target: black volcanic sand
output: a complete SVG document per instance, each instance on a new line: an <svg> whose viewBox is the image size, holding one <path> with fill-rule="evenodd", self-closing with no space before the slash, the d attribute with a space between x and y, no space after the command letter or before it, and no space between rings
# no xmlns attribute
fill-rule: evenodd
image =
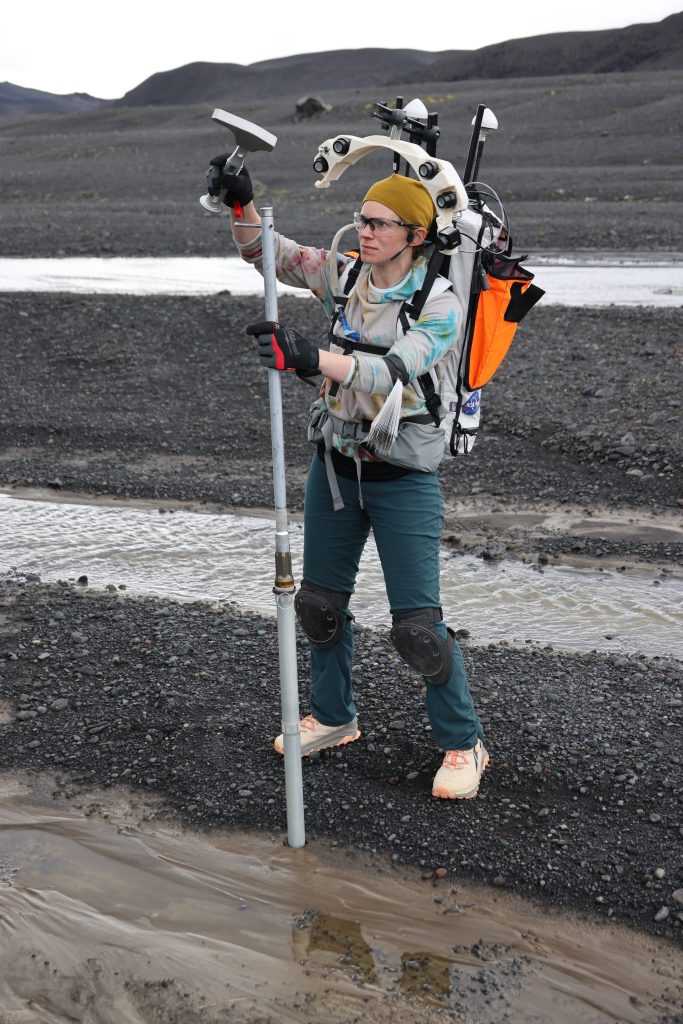
<svg viewBox="0 0 683 1024"><path fill-rule="evenodd" d="M243 326L262 317L262 299L225 296L204 298L45 295L26 293L0 296L0 315L5 341L0 356L0 377L11 384L0 407L0 486L208 503L235 507L272 506L272 479L267 374L260 368ZM669 566L681 563L680 520L683 438L679 429L683 377L681 309L600 309L584 311L539 305L520 327L511 352L483 396L482 428L471 457L447 460L440 472L448 509L445 536L448 543L494 557L507 552L534 556L638 559ZM313 452L305 438L305 420L314 389L288 376L283 381L289 507L301 510L306 468ZM518 510L579 512L578 519L625 518L623 530L538 532L533 518L515 517ZM317 302L287 297L280 304L280 318L312 337L323 337L324 318ZM663 521L680 529L655 529Z"/></svg>
<svg viewBox="0 0 683 1024"><path fill-rule="evenodd" d="M259 187L256 200L274 204L276 222L298 239L326 246L341 223L348 223L371 179L390 173L387 152L366 157L327 190L316 190L312 164L320 143L341 133L387 136L371 113L375 100L393 101L398 91L407 99L417 96L438 113L441 136L438 153L463 172L469 143L471 120L480 101L492 106L501 128L487 140L480 176L494 187L506 202L518 251L568 249L681 250L683 239L683 177L680 164L679 97L683 88L683 71L559 76L554 78L410 84L391 92L359 87L328 95L322 67L319 95L333 107L326 115L295 123L296 95L274 96L268 103L227 95L215 105L263 126L279 137L274 153L255 153L247 162ZM6 256L116 255L218 255L224 251L222 224L198 205L209 158L233 146L233 136L211 120L214 104L170 107L116 108L71 115L40 115L0 119L0 251ZM349 67L349 82L362 80L363 67Z"/></svg>
<svg viewBox="0 0 683 1024"><path fill-rule="evenodd" d="M442 867L449 877L487 882L563 907L579 908L671 938L680 938L682 917L680 732L682 664L617 656L556 654L551 650L516 650L503 645L465 649L465 659L494 759L475 801L453 803L431 799L431 779L438 761L425 716L422 682L398 660L386 633L358 630L355 678L362 739L340 751L305 760L303 774L308 836L389 856L396 866L419 865L431 875ZM284 773L271 744L280 721L275 620L237 613L234 607L127 598L117 591L92 593L82 586L51 585L17 577L0 580L2 729L0 771L29 770L58 776L54 799L78 799L79 790L120 784L163 801L154 808L199 828L284 829ZM299 674L303 703L307 662L304 639L299 637Z"/></svg>

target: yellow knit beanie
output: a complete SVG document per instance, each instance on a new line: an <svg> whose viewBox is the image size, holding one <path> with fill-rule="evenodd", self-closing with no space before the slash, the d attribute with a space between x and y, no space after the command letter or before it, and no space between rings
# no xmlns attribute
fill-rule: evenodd
<svg viewBox="0 0 683 1024"><path fill-rule="evenodd" d="M381 180L372 185L365 196L363 202L370 201L378 202L392 210L400 220L429 229L435 215L435 209L431 196L418 180L394 173L389 177Z"/></svg>

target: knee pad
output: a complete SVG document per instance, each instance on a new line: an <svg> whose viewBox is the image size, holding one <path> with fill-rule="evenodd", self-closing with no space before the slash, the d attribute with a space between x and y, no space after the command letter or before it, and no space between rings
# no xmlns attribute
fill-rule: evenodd
<svg viewBox="0 0 683 1024"><path fill-rule="evenodd" d="M351 594L324 590L309 583L304 579L295 597L295 612L302 629L312 646L318 649L325 649L333 646L341 639L348 621L353 619L352 615L342 612L341 609L347 607L350 600Z"/></svg>
<svg viewBox="0 0 683 1024"><path fill-rule="evenodd" d="M393 626L390 634L393 645L403 660L422 675L426 683L433 685L442 685L449 681L452 670L452 659L455 642L455 632L447 626L447 636L444 640L433 624L442 620L441 609L425 608L403 613L393 616Z"/></svg>

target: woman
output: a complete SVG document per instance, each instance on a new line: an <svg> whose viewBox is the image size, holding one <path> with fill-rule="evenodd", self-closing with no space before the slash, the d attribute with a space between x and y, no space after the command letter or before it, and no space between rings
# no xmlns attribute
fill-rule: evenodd
<svg viewBox="0 0 683 1024"><path fill-rule="evenodd" d="M344 307L339 307L331 287L330 253L275 235L277 279L286 284L310 289L323 305L332 322L330 351L321 349L295 331L269 322L252 325L246 331L258 339L260 361L267 367L309 375L318 371L324 379L320 400L314 404L308 437L318 445L308 473L305 498L303 579L295 601L298 620L310 642L311 712L301 722L302 756L360 738L351 677L353 638L349 605L363 548L372 528L382 566L393 622L391 640L402 658L421 673L426 684L426 705L434 739L445 755L434 779L433 796L460 800L474 797L489 759L468 686L462 656L453 632L443 621L439 592L439 554L443 512L437 468L444 453L443 434L427 407L419 378L429 372L440 378L444 362L455 347L460 309L443 279L437 280L416 323L400 325L399 312L426 280L427 260L423 251L436 212L430 195L418 180L395 174L372 185L354 219L358 232L361 264ZM242 218L231 215L232 234L243 259L261 269L260 219L253 203L253 187L245 168L236 176L220 172L226 157L216 157L207 176L211 194L220 194L227 206L242 206ZM400 408L398 431L383 455L368 437L373 422L392 392ZM342 284L351 269L352 258L334 254ZM281 735L274 748L283 753Z"/></svg>

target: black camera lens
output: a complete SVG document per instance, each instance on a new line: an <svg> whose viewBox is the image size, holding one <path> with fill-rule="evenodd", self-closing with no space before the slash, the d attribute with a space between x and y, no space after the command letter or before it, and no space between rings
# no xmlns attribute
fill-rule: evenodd
<svg viewBox="0 0 683 1024"><path fill-rule="evenodd" d="M420 177L424 178L429 180L436 176L439 170L438 165L433 161L427 161L421 164L418 169Z"/></svg>

